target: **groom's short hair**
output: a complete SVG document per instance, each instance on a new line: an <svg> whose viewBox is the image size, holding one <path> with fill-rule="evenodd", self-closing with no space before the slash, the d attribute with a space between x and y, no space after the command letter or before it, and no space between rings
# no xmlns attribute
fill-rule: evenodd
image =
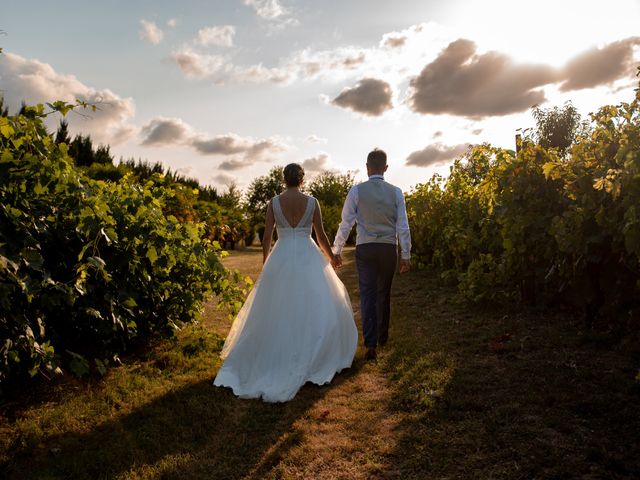
<svg viewBox="0 0 640 480"><path fill-rule="evenodd" d="M387 164L387 157L386 153L382 150L375 147L367 156L367 165L375 169L380 169L384 168Z"/></svg>

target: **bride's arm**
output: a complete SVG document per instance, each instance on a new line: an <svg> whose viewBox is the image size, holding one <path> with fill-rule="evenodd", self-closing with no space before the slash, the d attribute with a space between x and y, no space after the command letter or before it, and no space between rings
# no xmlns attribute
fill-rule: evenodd
<svg viewBox="0 0 640 480"><path fill-rule="evenodd" d="M322 221L322 216L320 206L316 199L316 207L314 211L313 222L313 226L319 246L325 254L329 260L333 262L334 256L327 236L324 229Z"/></svg>
<svg viewBox="0 0 640 480"><path fill-rule="evenodd" d="M268 205L266 214L265 223L265 228L262 240L263 254L263 264L265 263L270 251L273 235L275 220L271 200Z"/></svg>

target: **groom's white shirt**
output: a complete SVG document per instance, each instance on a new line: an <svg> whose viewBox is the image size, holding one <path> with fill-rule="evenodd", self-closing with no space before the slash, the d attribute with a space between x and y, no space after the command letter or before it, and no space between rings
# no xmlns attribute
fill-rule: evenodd
<svg viewBox="0 0 640 480"><path fill-rule="evenodd" d="M334 254L341 254L343 248L349 235L354 223L356 223L356 246L365 243L369 243L371 238L377 236L364 229L367 224L367 220L363 216L363 209L359 207L359 196L358 189L359 185L355 185L349 190L342 212L342 220L339 226L334 242L333 250ZM395 215L395 234L393 239L393 243L399 242L401 250L401 259L410 259L411 241L410 233L403 192L399 187L393 187L395 190L395 204L396 208ZM380 179L384 181L384 175L370 175L369 180L376 179Z"/></svg>

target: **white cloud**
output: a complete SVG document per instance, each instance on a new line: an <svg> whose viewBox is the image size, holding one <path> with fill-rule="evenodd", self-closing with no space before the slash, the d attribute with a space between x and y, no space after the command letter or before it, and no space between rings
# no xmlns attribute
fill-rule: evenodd
<svg viewBox="0 0 640 480"><path fill-rule="evenodd" d="M172 60L176 63L185 75L189 78L208 78L218 82L222 81L225 73L232 67L224 56L201 54L190 49L186 48L171 55Z"/></svg>
<svg viewBox="0 0 640 480"><path fill-rule="evenodd" d="M155 45L159 44L162 40L164 35L163 31L152 21L142 19L140 20L141 28L139 35L140 39L147 42Z"/></svg>
<svg viewBox="0 0 640 480"><path fill-rule="evenodd" d="M228 56L203 54L187 47L172 54L171 58L179 67L187 78L208 80L220 85L232 80L249 83L262 83L266 82L281 83L290 82L293 78L293 72L278 68L267 68L260 64L247 66L234 65Z"/></svg>
<svg viewBox="0 0 640 480"><path fill-rule="evenodd" d="M232 159L221 162L218 167L219 169L227 171L231 171L241 169L251 165L251 164L246 162L242 159L232 158Z"/></svg>
<svg viewBox="0 0 640 480"><path fill-rule="evenodd" d="M383 77L396 83L406 80L407 74L417 74L426 59L433 59L441 48L452 39L451 35L446 36L442 27L431 23L416 25L402 31L385 34L379 44L368 48L357 46L342 46L331 49L319 50L307 48L296 51L272 65L254 64L245 65L234 63L231 57L225 58L224 68L210 68L216 64L207 59L208 55L197 53L187 47L171 56L189 78L208 78L207 75L193 75L193 64L199 65L198 72L209 71L209 77L220 83L231 81L258 83L268 82L277 83L289 83L299 80L308 80L321 79L332 82L341 82L354 77ZM201 67L204 63L208 64L208 68Z"/></svg>
<svg viewBox="0 0 640 480"><path fill-rule="evenodd" d="M176 173L177 173L183 176L188 177L193 174L194 170L193 166L189 165L187 165L187 166L179 168L176 169Z"/></svg>
<svg viewBox="0 0 640 480"><path fill-rule="evenodd" d="M243 0L244 5L252 7L261 18L269 20L274 20L287 14L288 12L278 0Z"/></svg>
<svg viewBox="0 0 640 480"><path fill-rule="evenodd" d="M230 56L213 55L200 53L189 47L184 47L172 54L171 58L179 67L188 78L208 79L217 83L225 83L229 81L234 81L250 83L283 83L288 84L300 79L328 78L335 81L349 77L363 66L366 60L366 52L358 48L343 48L314 52L308 49L299 51L284 59L276 66L266 66L262 64L244 65L234 64Z"/></svg>
<svg viewBox="0 0 640 480"><path fill-rule="evenodd" d="M95 89L84 84L73 75L57 73L51 65L35 59L28 59L9 52L4 52L0 57L0 82L5 102L13 112L17 110L23 100L29 104L52 102L58 100L74 103L77 99L96 105L98 109L94 112L81 109L77 111L83 115L69 113L67 117L71 131L75 133L81 132L91 135L97 142L116 144L125 141L135 133L136 127L129 123L135 112L135 105L133 99L120 96L108 89Z"/></svg>
<svg viewBox="0 0 640 480"><path fill-rule="evenodd" d="M140 133L144 138L142 145L168 145L179 144L185 142L193 135L191 127L182 120L177 118L156 117L142 128Z"/></svg>
<svg viewBox="0 0 640 480"><path fill-rule="evenodd" d="M325 153L321 153L317 155L306 159L301 162L301 166L306 170L312 172L318 172L323 171L328 169L329 156Z"/></svg>
<svg viewBox="0 0 640 480"><path fill-rule="evenodd" d="M319 144L320 143L324 144L328 143L328 139L326 138L320 137L315 134L309 134L305 139L307 142L315 144Z"/></svg>
<svg viewBox="0 0 640 480"><path fill-rule="evenodd" d="M399 34L394 32L392 33L384 34L380 44L381 47L395 48L399 48L405 45L407 41L407 35Z"/></svg>
<svg viewBox="0 0 640 480"><path fill-rule="evenodd" d="M231 175L229 175L224 173L220 173L218 174L210 177L212 181L213 181L220 185L227 186L234 184L237 184L237 178Z"/></svg>
<svg viewBox="0 0 640 480"><path fill-rule="evenodd" d="M204 46L214 45L219 46L229 47L233 46L233 40L235 33L235 27L230 25L225 25L223 26L213 26L204 28L199 30L196 36L195 43Z"/></svg>
<svg viewBox="0 0 640 480"><path fill-rule="evenodd" d="M612 86L615 81L632 79L634 68L634 50L640 43L640 37L631 37L618 41L612 42L600 48L591 48L567 60L564 66L559 68L545 63L531 63L517 62L510 56L498 51L489 51L485 53L477 53L477 46L473 41L461 38L452 42L438 54L437 58L427 64L417 76L411 79L408 97L408 102L411 109L420 114L448 114L478 119L493 116L501 116L526 111L536 104L543 104L546 100L547 87L558 84L561 91L579 90L606 85Z"/></svg>
<svg viewBox="0 0 640 480"><path fill-rule="evenodd" d="M250 137L243 137L234 133L230 133L212 136L207 134L197 132L183 120L175 118L156 117L141 128L142 145L149 146L186 146L191 148L202 155L231 156L233 157L221 163L220 168L227 170L233 170L249 166L255 163L269 160L288 150L290 147L277 137L272 137L257 139Z"/></svg>
<svg viewBox="0 0 640 480"><path fill-rule="evenodd" d="M167 21L167 26L170 28L174 28L177 26L178 22L179 21L175 18L172 18Z"/></svg>

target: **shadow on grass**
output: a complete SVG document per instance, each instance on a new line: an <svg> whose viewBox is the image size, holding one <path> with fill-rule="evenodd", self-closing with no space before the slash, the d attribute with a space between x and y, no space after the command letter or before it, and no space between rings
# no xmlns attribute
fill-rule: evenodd
<svg viewBox="0 0 640 480"><path fill-rule="evenodd" d="M395 392L391 408L407 412L388 474L405 479L418 478L564 478L607 479L640 478L640 409L640 384L636 381L638 350L584 340L593 334L580 332L581 324L558 314L536 314L503 310L477 311L454 301L454 293L441 285L438 279L422 272L415 272L406 277L399 277L394 287L394 313L390 342L380 364L390 378Z"/></svg>
<svg viewBox="0 0 640 480"><path fill-rule="evenodd" d="M99 425L85 433L71 433L47 437L38 445L30 447L15 446L8 464L0 466L8 479L47 479L62 478L85 479L128 478L215 478L220 479L259 478L284 456L288 450L303 441L292 427L295 421L305 417L307 410L331 388L357 373L354 367L337 375L331 384L325 386L305 385L293 401L282 404L268 404L258 400L242 400L235 397L230 389L213 387L211 378L170 392L132 412Z"/></svg>

